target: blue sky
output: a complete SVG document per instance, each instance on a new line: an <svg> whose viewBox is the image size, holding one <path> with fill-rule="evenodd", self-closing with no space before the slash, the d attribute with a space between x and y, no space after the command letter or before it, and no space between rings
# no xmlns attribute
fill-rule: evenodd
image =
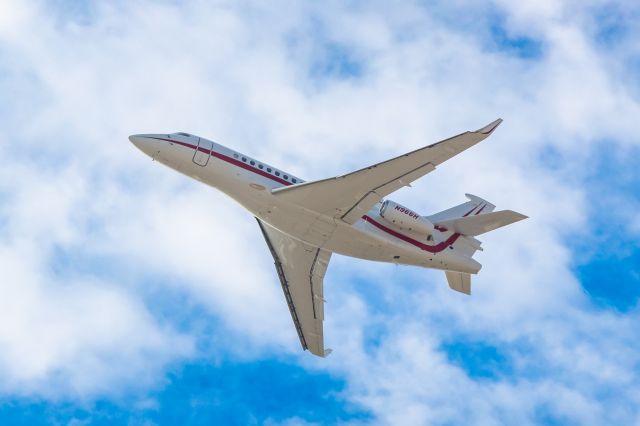
<svg viewBox="0 0 640 426"><path fill-rule="evenodd" d="M239 3L118 1L107 4L0 0L0 272L0 424L286 424L634 424L640 422L640 346L638 342L640 285L640 169L638 5L621 1L438 2L303 2ZM211 138L309 180L337 175L488 123L499 116L506 120L492 138L392 198L426 215L461 202L466 191L530 216L527 221L483 236L482 271L474 280L474 295L466 298L449 290L441 272L371 263L334 255L325 280L326 308L325 341L335 352L324 361L301 352L269 255L253 218L225 196L149 161L127 142L132 133L186 131Z"/></svg>

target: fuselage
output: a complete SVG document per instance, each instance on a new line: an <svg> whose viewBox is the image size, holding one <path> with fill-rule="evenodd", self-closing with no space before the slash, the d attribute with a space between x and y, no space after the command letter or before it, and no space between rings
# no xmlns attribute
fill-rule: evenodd
<svg viewBox="0 0 640 426"><path fill-rule="evenodd" d="M155 160L179 172L215 188L231 197L263 222L312 247L317 247L347 256L377 261L472 273L477 273L481 267L478 262L457 252L453 246L461 235L450 232L436 231L431 237L402 230L380 216L380 202L353 225L283 201L273 195L271 191L276 188L303 183L302 179L291 174L204 138L184 133L168 134L150 134L130 136L131 141L141 150Z"/></svg>

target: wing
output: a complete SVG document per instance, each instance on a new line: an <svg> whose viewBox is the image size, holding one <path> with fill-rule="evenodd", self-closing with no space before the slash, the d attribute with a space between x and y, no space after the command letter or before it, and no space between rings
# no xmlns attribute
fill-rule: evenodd
<svg viewBox="0 0 640 426"><path fill-rule="evenodd" d="M349 224L353 224L371 209L382 198L432 171L440 164L488 137L503 120L499 119L474 132L467 132L400 156L345 175L288 187L276 188L271 192L282 200L300 205L309 210L340 219Z"/></svg>
<svg viewBox="0 0 640 426"><path fill-rule="evenodd" d="M316 247L310 246L290 237L257 219L268 246L274 259L275 265L290 312L303 348L318 356L323 357L327 356L331 350L325 350L323 342L323 323L324 315L323 280L332 253Z"/></svg>

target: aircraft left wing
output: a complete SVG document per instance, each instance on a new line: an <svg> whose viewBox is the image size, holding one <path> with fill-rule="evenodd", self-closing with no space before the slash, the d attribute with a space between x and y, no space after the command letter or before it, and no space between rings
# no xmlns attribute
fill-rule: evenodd
<svg viewBox="0 0 640 426"><path fill-rule="evenodd" d="M264 237L274 259L275 265L292 318L303 348L318 356L323 357L327 356L332 350L324 348L323 337L324 304L323 293L323 280L332 252L304 244L257 219Z"/></svg>
<svg viewBox="0 0 640 426"><path fill-rule="evenodd" d="M394 158L345 175L272 190L273 195L281 199L301 206L309 210L353 224L365 214L384 197L430 172L438 165L485 139L498 127L502 120L499 119L476 131L464 133Z"/></svg>

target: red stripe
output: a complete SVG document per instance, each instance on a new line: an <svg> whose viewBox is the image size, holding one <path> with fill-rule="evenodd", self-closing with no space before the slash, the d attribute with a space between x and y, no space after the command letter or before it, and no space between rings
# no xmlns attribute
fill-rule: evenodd
<svg viewBox="0 0 640 426"><path fill-rule="evenodd" d="M221 160L260 175L287 186L292 185L292 183L283 179L272 175L265 171L255 168L252 166L243 162L219 153L214 150L210 150L211 155ZM166 141L171 143L175 143L192 149L197 149L205 154L209 154L209 150L202 147L197 147L187 143L175 140L162 138L152 137L153 139Z"/></svg>
<svg viewBox="0 0 640 426"><path fill-rule="evenodd" d="M431 246L411 238L394 230L389 228L373 219L370 216L366 215L361 218L365 221L370 223L385 232L395 237L413 245L425 251L433 253L437 253L442 251L455 242L461 235L457 233L452 234L448 239L436 245Z"/></svg>
<svg viewBox="0 0 640 426"><path fill-rule="evenodd" d="M446 227L435 225L434 228L439 231L442 232L447 232L448 230ZM488 204L484 204L475 214L476 215L480 214L485 208L487 205ZM478 207L479 206L475 206L472 210L466 213L463 217L466 217Z"/></svg>
<svg viewBox="0 0 640 426"><path fill-rule="evenodd" d="M395 237L413 245L425 251L433 253L437 253L442 251L455 242L461 235L457 233L452 234L448 239L433 246L425 244L389 228L382 224L376 221L368 215L365 215L361 218L366 222L370 223L381 230ZM285 185L292 185L292 183L274 176L261 170L253 168L252 166L224 155L212 150L210 154L224 161L268 178ZM171 143L175 143L193 149L197 149L208 155L209 150L179 141L168 139L152 137L154 139L166 141ZM475 207L464 215L465 217L472 213L478 206L473 206ZM483 210L484 206L478 213Z"/></svg>
<svg viewBox="0 0 640 426"><path fill-rule="evenodd" d="M464 213L463 217L467 217L470 213L474 211L478 206L474 206L472 210L471 210L465 214Z"/></svg>
<svg viewBox="0 0 640 426"><path fill-rule="evenodd" d="M442 251L455 242L462 235L458 233L452 234L448 239L435 245L428 245L389 228L373 219L370 216L366 215L361 218L365 221L370 223L385 232L395 237L413 245L425 251L433 253L437 253ZM475 206L462 217L467 216L479 206ZM478 210L482 212L482 209Z"/></svg>

